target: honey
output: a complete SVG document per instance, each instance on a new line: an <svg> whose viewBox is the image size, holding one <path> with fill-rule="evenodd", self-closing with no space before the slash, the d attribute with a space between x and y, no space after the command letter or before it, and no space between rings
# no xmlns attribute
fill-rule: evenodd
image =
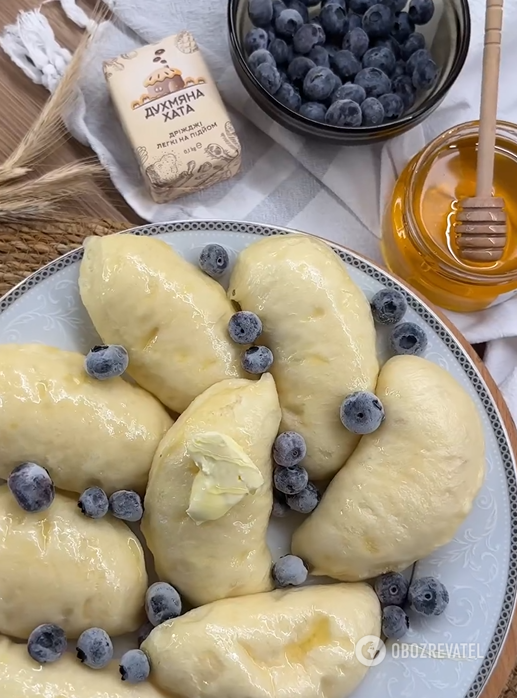
<svg viewBox="0 0 517 698"><path fill-rule="evenodd" d="M507 243L502 259L488 263L463 262L460 258L454 232L455 215L459 200L476 195L477 122L470 122L456 127L438 137L408 163L397 182L384 218L382 245L384 259L389 269L409 283L430 300L443 308L463 312L481 310L504 300L517 291L517 125L498 121L493 195L504 198L507 218Z"/></svg>

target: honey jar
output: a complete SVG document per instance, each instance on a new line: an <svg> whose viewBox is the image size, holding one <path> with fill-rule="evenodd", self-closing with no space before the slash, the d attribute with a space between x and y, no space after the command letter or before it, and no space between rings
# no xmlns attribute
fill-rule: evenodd
<svg viewBox="0 0 517 698"><path fill-rule="evenodd" d="M461 260L454 233L455 215L459 201L467 197L475 196L476 176L478 122L464 123L440 135L410 161L398 179L383 219L382 251L385 262L389 269L419 291L431 301L444 308L460 312L470 312L484 309L501 302L517 293L517 125L501 121L497 125L493 196L504 198L507 217L507 244L502 258L496 262L484 263L465 262Z"/></svg>

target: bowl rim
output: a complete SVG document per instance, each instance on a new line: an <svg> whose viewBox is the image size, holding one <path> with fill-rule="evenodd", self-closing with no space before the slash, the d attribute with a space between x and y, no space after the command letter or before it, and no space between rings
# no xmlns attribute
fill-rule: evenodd
<svg viewBox="0 0 517 698"><path fill-rule="evenodd" d="M227 23L231 48L246 76L266 99L287 118L294 119L302 124L318 128L324 133L335 137L341 134L378 137L391 128L401 129L410 128L412 124L417 125L425 116L441 103L461 73L469 51L471 36L471 14L468 0L459 0L461 13L464 24L464 31L459 36L457 55L446 79L429 101L425 100L420 107L410 114L394 120L375 126L336 126L312 120L285 106L263 88L248 66L238 35L236 23L236 13L239 3L245 0L228 0L227 11Z"/></svg>

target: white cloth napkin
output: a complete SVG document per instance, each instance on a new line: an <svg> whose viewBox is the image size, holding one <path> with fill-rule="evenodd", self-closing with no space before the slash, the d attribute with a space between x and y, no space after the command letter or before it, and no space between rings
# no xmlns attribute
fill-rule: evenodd
<svg viewBox="0 0 517 698"><path fill-rule="evenodd" d="M97 32L81 84L81 102L67 124L71 133L94 150L128 204L144 219L154 222L192 218L229 218L281 225L320 235L382 262L379 245L381 215L395 180L407 161L435 136L455 124L478 118L485 0L470 0L472 35L470 53L460 77L440 108L419 127L386 143L373 146L335 147L300 137L275 124L248 96L233 69L228 48L225 0L106 0L118 22L104 23ZM243 147L243 171L233 179L165 206L155 204L144 189L135 161L111 105L101 68L103 61L187 28L193 33L204 54L230 112ZM486 311L467 315L449 313L450 317L471 343L489 342L485 362L504 394L517 420L517 298ZM42 14L25 13L0 36L0 45L31 79L53 90L70 56L60 47ZM517 92L513 72L517 57L517 2L505 3L499 118L517 122ZM58 0L69 17L82 27L89 27L90 19L72 0Z"/></svg>

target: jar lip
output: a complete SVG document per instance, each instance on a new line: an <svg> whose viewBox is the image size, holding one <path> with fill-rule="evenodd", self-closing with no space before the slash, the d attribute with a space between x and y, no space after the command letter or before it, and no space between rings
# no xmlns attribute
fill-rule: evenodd
<svg viewBox="0 0 517 698"><path fill-rule="evenodd" d="M459 124L442 133L430 142L418 155L411 167L411 173L408 185L406 198L407 204L406 209L408 221L407 230L408 236L423 256L435 256L430 247L420 232L414 215L413 206L415 182L417 174L432 155L445 145L478 132L479 120L475 120ZM478 271L473 267L466 267L459 268L440 259L438 265L441 271L453 280L463 282L468 281L474 284L491 286L495 283L502 283L514 280L517 276L517 271L501 273L491 273L487 276L486 269ZM496 136L512 136L517 142L517 125L509 121L497 120Z"/></svg>

